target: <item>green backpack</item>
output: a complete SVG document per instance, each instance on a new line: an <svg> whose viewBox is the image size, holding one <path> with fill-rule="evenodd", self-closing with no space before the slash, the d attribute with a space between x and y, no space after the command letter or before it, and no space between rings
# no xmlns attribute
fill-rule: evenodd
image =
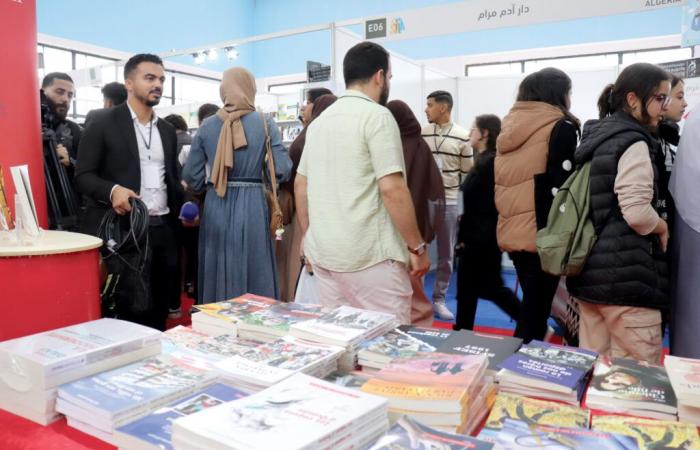
<svg viewBox="0 0 700 450"><path fill-rule="evenodd" d="M596 240L595 230L590 215L590 160L575 170L561 187L555 196L549 213L546 226L537 232L536 244L542 267L544 271L553 275L566 276L575 276L581 272L588 256Z"/></svg>

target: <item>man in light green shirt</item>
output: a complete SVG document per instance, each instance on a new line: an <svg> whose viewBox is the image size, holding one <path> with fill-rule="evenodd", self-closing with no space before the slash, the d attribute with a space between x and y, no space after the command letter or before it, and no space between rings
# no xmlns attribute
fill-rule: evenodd
<svg viewBox="0 0 700 450"><path fill-rule="evenodd" d="M430 262L416 222L415 212L404 177L403 151L398 127L391 113L383 106L388 98L391 72L388 53L378 44L363 42L350 49L344 59L344 73L347 91L308 127L304 149L295 181L295 193L299 221L304 237L302 251L313 265L318 279L321 301L325 307L334 307L342 304L395 314L402 323L410 323L412 290L409 275L419 277L427 272Z"/></svg>

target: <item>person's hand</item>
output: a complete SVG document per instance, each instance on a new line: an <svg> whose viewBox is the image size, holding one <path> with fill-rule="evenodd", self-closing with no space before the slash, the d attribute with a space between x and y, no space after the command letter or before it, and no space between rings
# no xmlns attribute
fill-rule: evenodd
<svg viewBox="0 0 700 450"><path fill-rule="evenodd" d="M670 236L667 222L663 219L659 219L659 221L656 227L653 232L659 236L660 244L661 248L664 253L667 251L668 243Z"/></svg>
<svg viewBox="0 0 700 450"><path fill-rule="evenodd" d="M63 144L58 144L56 147L56 153L59 160L59 161L63 166L68 167L70 166L70 160L68 151L65 146L61 145Z"/></svg>
<svg viewBox="0 0 700 450"><path fill-rule="evenodd" d="M200 217L198 216L193 220L189 221L181 218L181 222L184 228L194 228L199 226L200 224Z"/></svg>
<svg viewBox="0 0 700 450"><path fill-rule="evenodd" d="M129 189L125 188L121 186L117 186L114 190L112 194L112 207L116 213L120 215L124 215L131 211L131 206L128 200L133 197L138 198L140 197L133 191Z"/></svg>
<svg viewBox="0 0 700 450"><path fill-rule="evenodd" d="M429 271L431 262L427 250L420 256L410 253L410 275L417 278L421 277Z"/></svg>
<svg viewBox="0 0 700 450"><path fill-rule="evenodd" d="M313 275L313 267L311 263L308 258L305 257L304 246L304 238L302 237L300 242L299 255L301 263L305 268L310 275Z"/></svg>

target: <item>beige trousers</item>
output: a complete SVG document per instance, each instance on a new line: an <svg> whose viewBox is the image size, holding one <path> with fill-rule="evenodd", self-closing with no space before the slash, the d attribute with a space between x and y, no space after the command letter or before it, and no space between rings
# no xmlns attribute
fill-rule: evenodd
<svg viewBox="0 0 700 450"><path fill-rule="evenodd" d="M661 314L659 310L639 307L601 305L591 303L577 299L580 314L579 331L579 347L595 351L604 356L631 358L659 365L662 353Z"/></svg>
<svg viewBox="0 0 700 450"><path fill-rule="evenodd" d="M387 260L363 270L354 272L335 272L324 269L318 266L314 266L314 275L317 279L322 306L329 309L344 305L375 311L394 314L401 324L411 325L411 300L413 293L409 274L405 264L391 260Z"/></svg>

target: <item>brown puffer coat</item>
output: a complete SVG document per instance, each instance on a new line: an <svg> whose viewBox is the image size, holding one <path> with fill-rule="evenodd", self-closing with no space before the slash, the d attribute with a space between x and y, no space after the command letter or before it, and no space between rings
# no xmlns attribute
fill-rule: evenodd
<svg viewBox="0 0 700 450"><path fill-rule="evenodd" d="M503 251L512 252L521 251L536 252L535 242L537 229L535 211L535 176L546 171L550 137L554 126L565 114L558 108L545 102L516 102L502 121L502 129L497 141L497 154L495 160L495 203L499 213L497 233L498 244Z"/></svg>

